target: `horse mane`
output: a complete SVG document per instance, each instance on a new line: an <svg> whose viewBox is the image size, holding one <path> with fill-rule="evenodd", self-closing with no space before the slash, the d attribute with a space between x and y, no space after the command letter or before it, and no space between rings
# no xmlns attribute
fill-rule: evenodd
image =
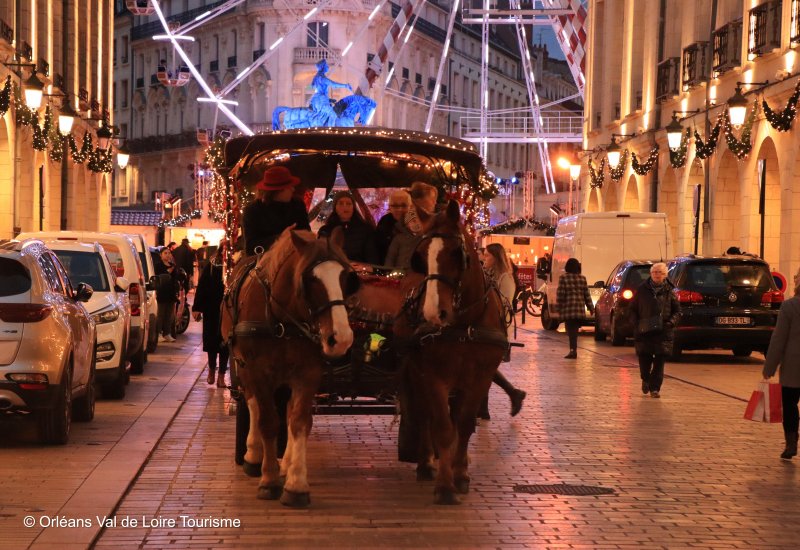
<svg viewBox="0 0 800 550"><path fill-rule="evenodd" d="M263 254L258 263L257 267L258 271L264 278L267 282L271 283L275 281L278 271L285 263L293 253L297 252L291 238L291 230L287 228L280 235L270 248ZM297 231L299 232L314 236L310 231Z"/></svg>

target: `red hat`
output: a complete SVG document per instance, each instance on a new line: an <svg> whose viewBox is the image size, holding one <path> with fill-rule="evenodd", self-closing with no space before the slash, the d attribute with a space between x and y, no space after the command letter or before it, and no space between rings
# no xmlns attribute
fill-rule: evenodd
<svg viewBox="0 0 800 550"><path fill-rule="evenodd" d="M267 191L280 191L295 186L300 183L300 179L292 175L288 168L281 166L275 166L266 170L263 175L261 180L257 184L256 189Z"/></svg>

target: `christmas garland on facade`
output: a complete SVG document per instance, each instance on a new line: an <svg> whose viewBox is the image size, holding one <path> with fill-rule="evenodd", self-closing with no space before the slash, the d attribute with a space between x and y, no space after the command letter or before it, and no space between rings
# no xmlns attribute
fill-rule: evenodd
<svg viewBox="0 0 800 550"><path fill-rule="evenodd" d="M548 236L554 236L556 228L549 224L530 218L521 218L513 220L508 220L499 224L485 228L479 231L481 236L492 234L505 234L517 229L520 229L527 226L539 231L543 231Z"/></svg>
<svg viewBox="0 0 800 550"><path fill-rule="evenodd" d="M609 174L612 180L616 182L620 180L623 176L626 170L628 160L629 152L626 148L620 156L620 160L616 168L609 167Z"/></svg>
<svg viewBox="0 0 800 550"><path fill-rule="evenodd" d="M687 128L681 139L680 147L676 150L670 149L669 156L670 154L670 163L673 168L682 168L686 163L689 139L691 134L691 129Z"/></svg>
<svg viewBox="0 0 800 550"><path fill-rule="evenodd" d="M797 112L796 108L797 104L800 99L800 80L798 80L794 91L783 110L779 112L773 111L769 106L765 98L762 101L762 106L764 111L765 117L773 128L780 132L784 132L789 130L796 116Z"/></svg>
<svg viewBox="0 0 800 550"><path fill-rule="evenodd" d="M590 157L588 161L588 168L590 176L590 182L591 188L602 188L604 181L604 172L606 160L605 158L602 159L599 166L599 170L595 171L593 162Z"/></svg>
<svg viewBox="0 0 800 550"><path fill-rule="evenodd" d="M635 152L631 152L631 164L632 168L637 175L644 176L650 172L656 164L658 159L659 148L658 145L654 145L649 154L645 163L641 164Z"/></svg>
<svg viewBox="0 0 800 550"><path fill-rule="evenodd" d="M7 77L3 87L0 91L0 117L4 116L8 110L10 106L12 90L11 75L7 76Z"/></svg>
<svg viewBox="0 0 800 550"><path fill-rule="evenodd" d="M754 102L753 107L748 117L743 126L740 139L737 139L733 133L733 130L727 110L723 111L724 121L724 129L728 148L740 160L744 158L748 155L752 148L751 137L752 126L755 120L758 108L758 103Z"/></svg>
<svg viewBox="0 0 800 550"><path fill-rule="evenodd" d="M695 149L697 157L701 159L708 159L714 152L718 142L719 135L723 122L723 115L721 112L715 125L710 132L707 142L704 142L696 129L694 130L695 144Z"/></svg>

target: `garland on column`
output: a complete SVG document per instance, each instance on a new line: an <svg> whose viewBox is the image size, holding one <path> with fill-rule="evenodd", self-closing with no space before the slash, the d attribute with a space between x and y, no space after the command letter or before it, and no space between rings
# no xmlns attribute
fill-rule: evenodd
<svg viewBox="0 0 800 550"><path fill-rule="evenodd" d="M653 168L657 162L659 149L658 145L654 145L651 150L645 163L641 164L635 152L631 152L631 164L632 168L637 175L644 176L648 174Z"/></svg>
<svg viewBox="0 0 800 550"><path fill-rule="evenodd" d="M729 150L734 153L737 159L741 160L747 156L751 150L752 146L751 139L751 132L758 108L758 103L754 102L753 107L747 119L744 123L740 140L735 137L727 110L723 111L724 121L724 127L726 140Z"/></svg>
<svg viewBox="0 0 800 550"><path fill-rule="evenodd" d="M42 125L39 125L38 114L31 124L33 132L33 148L38 151L45 151L47 147L50 135L50 131L52 126L52 113L49 105L45 109L44 121Z"/></svg>
<svg viewBox="0 0 800 550"><path fill-rule="evenodd" d="M590 175L590 182L591 188L602 188L604 181L604 172L606 160L605 157L601 160L598 171L595 171L593 162L591 158L588 161L588 168Z"/></svg>
<svg viewBox="0 0 800 550"><path fill-rule="evenodd" d="M621 154L619 163L616 168L609 167L609 172L610 176L613 181L619 181L623 176L626 170L628 160L629 152L626 148Z"/></svg>
<svg viewBox="0 0 800 550"><path fill-rule="evenodd" d="M8 110L10 106L12 89L11 76L7 76L7 77L3 87L0 91L0 117L4 116Z"/></svg>
<svg viewBox="0 0 800 550"><path fill-rule="evenodd" d="M709 158L715 151L718 141L720 130L723 124L723 114L722 112L717 116L717 121L710 133L708 137L708 141L704 143L696 128L694 132L695 142L695 149L697 157L701 159Z"/></svg>
<svg viewBox="0 0 800 550"><path fill-rule="evenodd" d="M111 145L107 149L95 148L88 156L88 162L87 166L92 172L99 173L109 173L113 171L113 149Z"/></svg>
<svg viewBox="0 0 800 550"><path fill-rule="evenodd" d="M63 160L64 144L66 138L59 133L57 124L51 124L48 140L50 144L49 155L50 160L54 162L59 163Z"/></svg>
<svg viewBox="0 0 800 550"><path fill-rule="evenodd" d="M73 161L79 164L83 164L89 157L93 150L92 138L90 133L87 130L84 135L82 145L80 150L78 150L76 142L74 138L71 134L68 137L69 150Z"/></svg>
<svg viewBox="0 0 800 550"><path fill-rule="evenodd" d="M13 85L14 107L17 124L23 126L31 126L34 122L38 123L38 111L36 110L29 109L23 100L21 91L18 85Z"/></svg>
<svg viewBox="0 0 800 550"><path fill-rule="evenodd" d="M783 110L779 112L773 111L767 103L766 99L762 99L762 106L764 111L765 117L773 128L780 132L784 132L789 130L796 116L797 112L796 108L797 104L800 99L800 80L798 80L794 91Z"/></svg>
<svg viewBox="0 0 800 550"><path fill-rule="evenodd" d="M691 133L691 129L687 128L681 139L680 147L676 150L670 149L670 163L673 168L680 168L684 166L686 162L689 138Z"/></svg>

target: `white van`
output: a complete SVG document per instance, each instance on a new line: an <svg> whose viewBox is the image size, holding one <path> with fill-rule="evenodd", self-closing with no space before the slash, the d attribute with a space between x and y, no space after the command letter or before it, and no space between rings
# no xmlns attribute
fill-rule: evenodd
<svg viewBox="0 0 800 550"><path fill-rule="evenodd" d="M130 238L136 248L140 258L146 283L147 299L147 308L149 319L149 329L146 352L150 353L156 350L158 341L157 322L157 303L155 286L152 281L155 275L155 271L152 257L149 251L149 248L144 236L140 234L119 234Z"/></svg>
<svg viewBox="0 0 800 550"><path fill-rule="evenodd" d="M667 259L672 258L672 245L667 217L665 213L642 212L611 212L583 213L559 219L554 240L551 268L545 281L545 302L542 308L542 324L545 329L556 330L560 323L558 312L549 306L555 304L559 278L565 271L565 265L568 259L575 258L581 263L582 273L586 278L593 302L596 302L603 290L602 286L614 267L622 260ZM587 315L587 325L593 322L592 317Z"/></svg>
<svg viewBox="0 0 800 550"><path fill-rule="evenodd" d="M146 287L147 283L137 249L130 238L120 234L82 231L47 231L20 234L17 239L35 238L39 239L73 241L88 243L99 243L104 249L117 276L122 276L130 282L128 292L131 308L131 327L126 356L130 359L130 373L141 374L147 359L147 339L150 323Z"/></svg>

